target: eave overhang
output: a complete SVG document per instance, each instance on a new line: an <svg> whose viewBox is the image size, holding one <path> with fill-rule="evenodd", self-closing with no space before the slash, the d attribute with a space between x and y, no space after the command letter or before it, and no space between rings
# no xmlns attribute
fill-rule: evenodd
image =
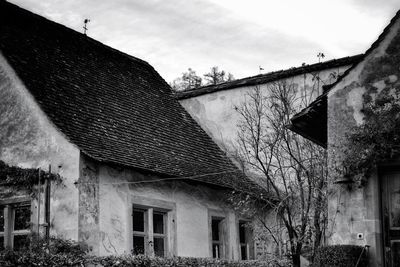
<svg viewBox="0 0 400 267"><path fill-rule="evenodd" d="M306 108L292 117L291 121L291 125L289 125L289 129L298 134L304 137L325 148L327 148L327 95L322 95L319 97Z"/></svg>

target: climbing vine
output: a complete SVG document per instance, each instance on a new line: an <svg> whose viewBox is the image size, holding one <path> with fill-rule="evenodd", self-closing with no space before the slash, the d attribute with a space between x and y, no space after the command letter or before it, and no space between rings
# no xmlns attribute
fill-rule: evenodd
<svg viewBox="0 0 400 267"><path fill-rule="evenodd" d="M34 194L34 189L35 185L37 185L39 181L39 176L41 184L42 184L47 180L55 181L61 184L62 180L58 174L53 174L42 170L31 168L22 168L14 166L10 166L0 160L0 186L7 186L12 188L16 190L26 190L29 194Z"/></svg>
<svg viewBox="0 0 400 267"><path fill-rule="evenodd" d="M400 156L400 93L392 88L386 88L374 96L367 94L364 95L364 106L362 110L364 117L364 124L354 127L348 137L349 141L345 150L345 158L343 162L347 175L351 176L354 182L359 182L361 186L365 184L372 171L380 164Z"/></svg>

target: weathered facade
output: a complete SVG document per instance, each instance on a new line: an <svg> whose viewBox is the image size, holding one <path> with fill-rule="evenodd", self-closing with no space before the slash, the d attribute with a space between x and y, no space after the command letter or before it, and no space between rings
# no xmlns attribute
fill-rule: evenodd
<svg viewBox="0 0 400 267"><path fill-rule="evenodd" d="M236 159L237 155L236 150L241 148L239 142L240 126L244 119L236 109L240 109L246 101L251 101L251 97L254 96L256 87L260 91L263 97L268 97L270 92L280 86L285 86L296 95L293 105L299 110L305 107L321 94L323 93L323 86L335 82L337 78L354 64L358 62L361 57L360 54L352 57L348 57L316 64L306 65L296 68L259 75L217 85L212 85L195 89L188 91L178 92L176 97L182 105L224 151ZM266 242L262 248L270 255L281 255L286 253L289 246L288 238L280 221L275 213L272 212L265 216L265 221L270 229L280 229L273 234L268 233L265 228L260 225L260 231L256 234ZM261 183L265 183L265 178L263 174L256 173L255 167L248 173ZM262 112L268 112L267 108Z"/></svg>
<svg viewBox="0 0 400 267"><path fill-rule="evenodd" d="M235 111L235 107L240 107L245 100L247 95L256 87L260 88L264 95L268 95L269 88L278 82L286 82L291 86L295 87L299 95L305 94L310 102L321 94L323 85L330 84L336 81L337 77L359 60L361 56L357 55L326 62L303 66L241 79L217 85L212 85L192 90L193 91L185 91L177 94L177 98L182 105L187 111L202 127L222 149L232 152L236 146L238 129L238 124L241 119L239 113ZM305 103L299 103L299 110L305 107Z"/></svg>
<svg viewBox="0 0 400 267"><path fill-rule="evenodd" d="M235 259L253 258L255 254L253 239L240 240L239 234L246 219L236 214L226 201L226 194L233 188L250 190L256 185L242 175L212 140L179 104L174 98L168 85L148 63L106 46L88 37L4 1L0 1L0 160L9 165L27 168L39 168L59 174L63 180L61 185L52 184L50 203L50 233L54 235L85 242L95 255L104 255L134 252L161 256L187 256ZM4 245L12 247L17 245L17 220L22 217L32 224L26 231L44 231L44 197L40 196L40 204L22 191L10 197L0 196L0 208L9 227L0 234L10 241L4 241ZM23 216L8 216L26 212L31 211Z"/></svg>
<svg viewBox="0 0 400 267"><path fill-rule="evenodd" d="M325 143L328 153L330 170L329 174L330 178L329 217L330 221L328 241L332 244L355 244L365 246L369 246L370 266L399 266L399 239L396 231L398 226L397 220L398 216L399 190L398 182L400 178L398 161L394 160L375 167L365 184L353 184L343 176L346 170L342 167L349 135L354 127L365 124L365 114L362 110L384 94L397 95L400 90L399 76L400 42L400 17L398 13L378 39L365 54L360 62L350 69L321 96L308 107L294 117L292 121L298 132L306 135L312 135L314 139L328 139ZM316 131L312 132L307 127L318 123L321 127ZM324 126L327 132L327 138L323 136Z"/></svg>

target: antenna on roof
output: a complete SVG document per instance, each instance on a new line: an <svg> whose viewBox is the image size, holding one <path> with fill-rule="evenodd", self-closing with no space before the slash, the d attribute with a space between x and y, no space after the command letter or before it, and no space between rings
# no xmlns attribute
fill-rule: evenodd
<svg viewBox="0 0 400 267"><path fill-rule="evenodd" d="M87 25L90 21L91 20L86 18L84 21L84 26L83 27L85 36L86 34L87 36L87 32L88 30Z"/></svg>

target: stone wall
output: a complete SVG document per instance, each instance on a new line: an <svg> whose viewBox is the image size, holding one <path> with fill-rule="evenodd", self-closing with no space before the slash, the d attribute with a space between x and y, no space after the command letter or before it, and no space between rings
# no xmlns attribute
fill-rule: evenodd
<svg viewBox="0 0 400 267"><path fill-rule="evenodd" d="M382 40L376 44L365 59L360 63L339 83L333 88L328 97L328 153L330 169L330 184L329 215L330 223L329 228L330 236L329 240L333 244L354 244L370 246L371 266L383 266L382 243L382 224L380 214L380 201L379 178L376 172L372 175L365 186L359 187L354 185L350 186L336 185L331 182L340 177L340 170L347 139L346 135L354 126L364 124L362 109L368 102L373 101L380 94L384 92L400 92L400 68L400 21L395 21ZM357 233L363 233L363 238L358 237Z"/></svg>
<svg viewBox="0 0 400 267"><path fill-rule="evenodd" d="M51 195L51 235L61 235L67 238L78 239L78 191L72 183L79 178L79 150L68 141L55 127L41 110L31 95L7 63L4 57L0 53L0 159L8 164L26 168L41 168L47 172L50 164L53 172L58 173L64 178L64 186L57 186L53 185ZM33 202L32 216L33 222L37 223L37 202ZM44 206L41 202L41 210L40 223L44 223ZM33 229L37 229L35 225Z"/></svg>

